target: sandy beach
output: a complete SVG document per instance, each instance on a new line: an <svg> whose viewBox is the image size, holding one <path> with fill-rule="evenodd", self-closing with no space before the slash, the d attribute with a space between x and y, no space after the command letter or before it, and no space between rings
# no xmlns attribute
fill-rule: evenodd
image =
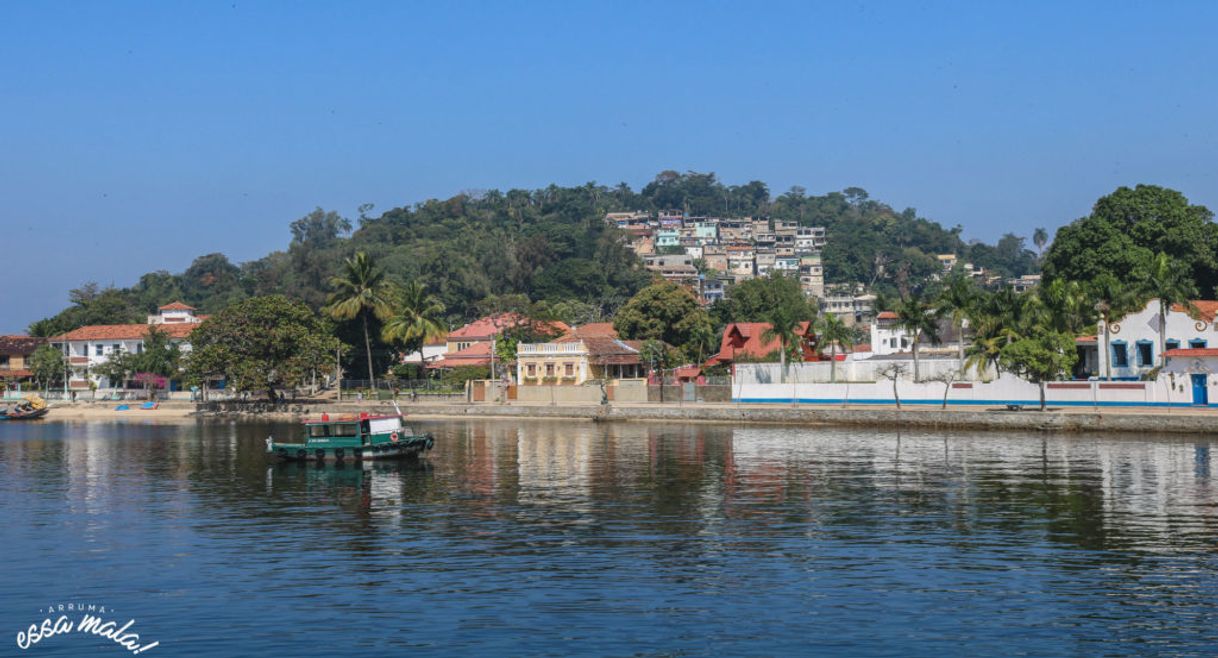
<svg viewBox="0 0 1218 658"><path fill-rule="evenodd" d="M122 403L109 401L107 402L79 402L73 403L51 402L47 420L57 421L122 422L193 423L197 421L197 417L193 415L195 410L195 404L187 402L162 402L158 408L149 410L141 409L140 402L130 402ZM122 411L115 410L121 404L128 406L128 410Z"/></svg>

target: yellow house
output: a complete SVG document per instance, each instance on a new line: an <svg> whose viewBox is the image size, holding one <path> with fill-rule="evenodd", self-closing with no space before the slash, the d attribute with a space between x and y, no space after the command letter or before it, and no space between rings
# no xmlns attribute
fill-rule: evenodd
<svg viewBox="0 0 1218 658"><path fill-rule="evenodd" d="M522 385L560 384L567 385L580 385L590 380L605 379L639 378L646 376L646 367L642 362L640 341L624 341L610 336L589 336L582 338L569 338L549 343L519 344L517 348L517 382Z"/></svg>

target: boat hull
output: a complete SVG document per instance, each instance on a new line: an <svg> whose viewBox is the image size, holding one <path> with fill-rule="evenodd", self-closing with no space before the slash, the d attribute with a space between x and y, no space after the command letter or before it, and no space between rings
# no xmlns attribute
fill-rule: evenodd
<svg viewBox="0 0 1218 658"><path fill-rule="evenodd" d="M0 413L0 421L10 421L33 420L39 419L45 416L49 413L49 409L45 408L26 413L10 414Z"/></svg>
<svg viewBox="0 0 1218 658"><path fill-rule="evenodd" d="M430 434L403 437L395 442L354 447L346 446L313 446L302 444L287 444L271 443L268 450L268 456L275 460L286 461L307 461L318 462L357 461L414 458L432 449L434 445L434 439Z"/></svg>

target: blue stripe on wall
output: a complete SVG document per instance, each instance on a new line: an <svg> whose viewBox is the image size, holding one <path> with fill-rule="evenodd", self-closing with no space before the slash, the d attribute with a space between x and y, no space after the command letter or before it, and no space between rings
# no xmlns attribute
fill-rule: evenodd
<svg viewBox="0 0 1218 658"><path fill-rule="evenodd" d="M733 402L765 404L791 404L795 402L801 404L836 405L850 404L865 405L895 405L894 399L840 399L818 398L799 398L793 402L792 398L733 398ZM1051 406L1104 407L1166 407L1189 408L1218 408L1218 402L1207 405L1196 405L1184 402L1137 402L1105 401L1101 402L1083 401L1064 401L1046 400L1046 405ZM971 405L997 405L1004 406L1009 404L1039 407L1040 400L956 400L948 399L948 406ZM942 399L901 399L901 405L942 405Z"/></svg>

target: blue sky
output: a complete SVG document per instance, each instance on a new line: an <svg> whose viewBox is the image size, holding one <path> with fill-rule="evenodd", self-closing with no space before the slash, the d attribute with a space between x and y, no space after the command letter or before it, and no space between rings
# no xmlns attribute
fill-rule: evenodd
<svg viewBox="0 0 1218 658"><path fill-rule="evenodd" d="M1116 186L1143 182L1174 186L1196 202L1218 208L1218 42L1212 34L1218 3L900 3L358 2L238 2L0 2L0 230L8 276L0 291L0 331L16 331L64 306L68 289L88 280L127 286L147 270L181 271L199 254L221 251L238 263L287 246L289 222L319 205L354 217L359 203L374 203L381 210L466 189L624 181L638 187L663 169L714 171L731 184L763 179L776 194L797 183L817 193L853 186L983 239L1067 223Z"/></svg>

